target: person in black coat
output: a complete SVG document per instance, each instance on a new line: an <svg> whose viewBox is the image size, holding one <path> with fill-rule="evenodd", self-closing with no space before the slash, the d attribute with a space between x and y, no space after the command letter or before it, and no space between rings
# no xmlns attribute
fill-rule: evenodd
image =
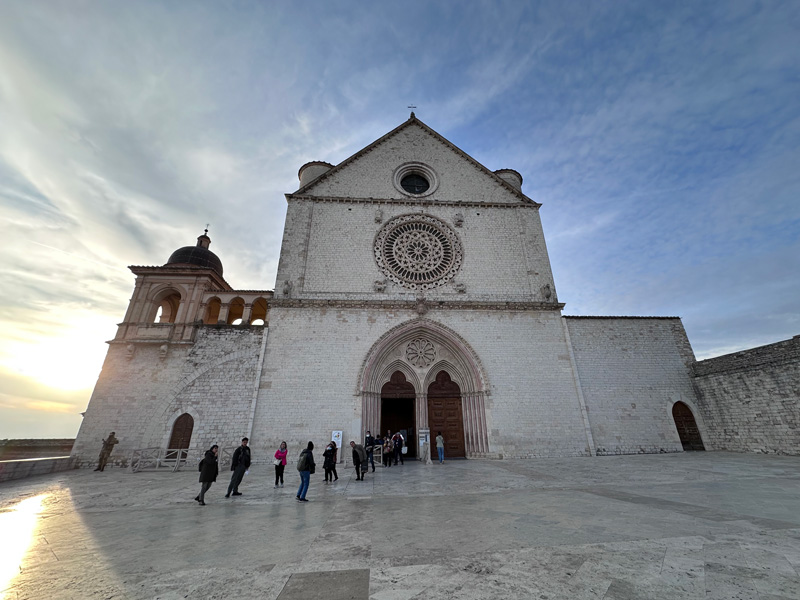
<svg viewBox="0 0 800 600"><path fill-rule="evenodd" d="M251 454L248 445L249 439L246 437L242 439L240 447L236 449L232 457L231 470L233 473L225 498L229 498L232 493L234 496L243 495L237 490L240 484L251 463Z"/></svg>
<svg viewBox="0 0 800 600"><path fill-rule="evenodd" d="M215 444L208 450L205 453L204 459L200 462L200 472L199 481L201 484L201 489L200 494L194 499L201 505L205 506L204 496L213 483L216 479L218 472L218 446Z"/></svg>
<svg viewBox="0 0 800 600"><path fill-rule="evenodd" d="M302 451L298 460L297 468L301 478L301 483L296 497L299 502L307 502L306 496L310 482L310 475L315 472L315 464L313 456L313 450L314 446L313 442L309 441L306 449Z"/></svg>

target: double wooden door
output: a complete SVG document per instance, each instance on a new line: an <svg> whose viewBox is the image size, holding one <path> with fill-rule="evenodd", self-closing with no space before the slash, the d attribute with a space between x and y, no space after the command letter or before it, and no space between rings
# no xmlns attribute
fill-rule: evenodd
<svg viewBox="0 0 800 600"><path fill-rule="evenodd" d="M433 461L437 457L435 438L440 430L445 441L445 458L466 457L464 434L464 430L461 397L455 397L428 397L428 421L431 434L431 457Z"/></svg>

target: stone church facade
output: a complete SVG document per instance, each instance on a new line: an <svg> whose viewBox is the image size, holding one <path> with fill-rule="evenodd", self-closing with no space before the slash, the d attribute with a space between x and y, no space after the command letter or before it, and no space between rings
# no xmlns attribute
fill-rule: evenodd
<svg viewBox="0 0 800 600"><path fill-rule="evenodd" d="M323 444L336 429L346 440L362 440L366 431L403 430L410 441L410 455L419 454L419 434L443 430L447 456L474 458L539 457L680 451L708 437L694 379L695 358L679 317L565 317L556 291L536 201L522 193L522 178L514 169L489 170L412 115L406 122L340 164L312 162L299 169L300 189L286 196L288 206L275 290L234 290L223 277L223 267L204 233L195 246L178 249L163 266L130 267L137 278L128 310L110 347L73 450L84 466L96 461L99 441L113 429L120 440L115 459L122 465L134 449L185 447L195 451L212 445L235 446L247 434L257 461L266 462L282 439L296 452L310 440Z"/></svg>

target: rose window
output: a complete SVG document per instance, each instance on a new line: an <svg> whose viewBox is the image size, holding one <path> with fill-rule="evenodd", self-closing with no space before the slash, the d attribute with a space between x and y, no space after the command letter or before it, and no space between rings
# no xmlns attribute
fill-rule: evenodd
<svg viewBox="0 0 800 600"><path fill-rule="evenodd" d="M452 278L460 267L462 260L462 253L460 241L450 227L438 219L424 215L406 215L391 220L381 229L376 237L374 248L376 261L381 270L393 281L407 288L424 290L442 285Z"/></svg>
<svg viewBox="0 0 800 600"><path fill-rule="evenodd" d="M433 361L436 355L435 348L432 343L425 339L416 339L409 343L406 349L406 357L411 364L417 367L428 367Z"/></svg>

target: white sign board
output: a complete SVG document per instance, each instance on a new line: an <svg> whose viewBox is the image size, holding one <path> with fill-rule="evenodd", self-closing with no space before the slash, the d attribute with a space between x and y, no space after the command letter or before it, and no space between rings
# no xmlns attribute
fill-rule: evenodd
<svg viewBox="0 0 800 600"><path fill-rule="evenodd" d="M335 442L338 449L342 449L342 443L343 431L339 430L340 431L333 431L332 434L331 441Z"/></svg>

